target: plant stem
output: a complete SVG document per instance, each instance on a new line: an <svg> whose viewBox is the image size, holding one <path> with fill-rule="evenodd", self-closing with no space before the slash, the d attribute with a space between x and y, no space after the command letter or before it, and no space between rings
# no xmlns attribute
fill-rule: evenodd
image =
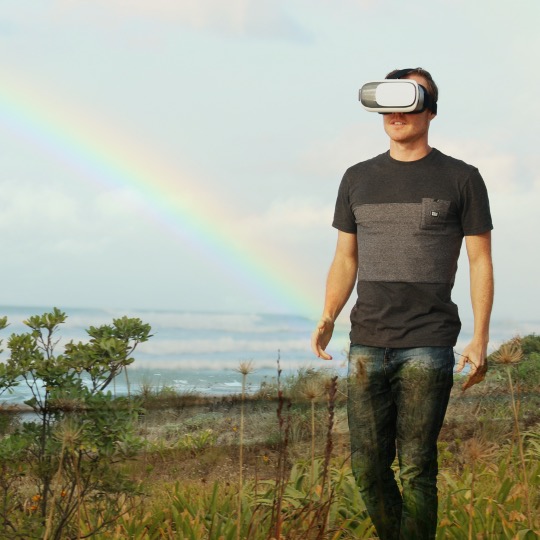
<svg viewBox="0 0 540 540"><path fill-rule="evenodd" d="M524 453L522 436L521 435L519 425L519 418L518 407L515 400L514 387L510 369L510 366L507 365L507 373L511 398L512 410L513 412L517 438L518 442L518 448L520 456L520 461L523 477L523 484L525 492L525 496L526 510L529 529L533 530L533 522L531 513L530 504L528 481Z"/></svg>
<svg viewBox="0 0 540 540"><path fill-rule="evenodd" d="M244 427L244 409L246 380L247 374L243 372L242 377L242 389L241 400L240 423L240 432L239 455L239 489L238 496L237 519L237 540L240 540L241 528L242 497L243 491L243 449Z"/></svg>
<svg viewBox="0 0 540 540"><path fill-rule="evenodd" d="M315 406L314 397L311 400L311 463L310 486L312 490L314 486L314 474L315 452Z"/></svg>
<svg viewBox="0 0 540 540"><path fill-rule="evenodd" d="M468 540L473 540L473 527L474 505L475 469L475 463L473 460L472 465L472 473L470 493L469 513L468 534Z"/></svg>

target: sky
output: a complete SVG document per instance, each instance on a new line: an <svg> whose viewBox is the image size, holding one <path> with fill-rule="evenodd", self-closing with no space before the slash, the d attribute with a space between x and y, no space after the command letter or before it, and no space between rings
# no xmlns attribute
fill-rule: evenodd
<svg viewBox="0 0 540 540"><path fill-rule="evenodd" d="M337 232L331 227L335 197L343 172L353 164L388 150L380 116L362 110L357 91L365 81L381 79L390 69L421 66L432 73L440 89L439 112L430 129L430 145L478 167L489 190L494 223L493 240L496 287L494 318L510 322L538 319L540 168L538 142L540 74L537 68L539 3L533 0L493 1L435 0L115 0L0 0L0 230L3 254L0 272L3 305L113 308L298 314L316 318L322 310L325 279L334 251ZM453 296L464 318L470 317L467 260L462 256Z"/></svg>

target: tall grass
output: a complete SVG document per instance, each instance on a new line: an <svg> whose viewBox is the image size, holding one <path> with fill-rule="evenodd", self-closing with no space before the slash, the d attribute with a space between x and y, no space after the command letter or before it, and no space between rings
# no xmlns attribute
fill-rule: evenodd
<svg viewBox="0 0 540 540"><path fill-rule="evenodd" d="M314 486L314 467L315 459L316 429L316 412L315 408L317 399L321 393L320 383L312 378L305 382L302 392L310 404L310 417L311 421L310 425L311 431L311 485Z"/></svg>
<svg viewBox="0 0 540 540"><path fill-rule="evenodd" d="M240 417L240 428L239 451L239 467L238 490L237 519L237 540L240 540L241 536L242 511L243 491L244 486L243 479L243 472L244 462L243 458L244 444L244 414L245 406L246 384L247 376L253 372L252 362L241 362L237 370L242 376L241 406Z"/></svg>
<svg viewBox="0 0 540 540"><path fill-rule="evenodd" d="M169 388L163 394L164 411L156 425L150 425L158 411L159 391L147 392L152 406L139 421L142 432L154 431L136 460L121 467L135 479L147 482L144 493L117 496L114 516L99 504L99 494L76 507L75 538L91 534L94 539L291 540L341 540L374 538L374 530L361 500L349 464L348 446L338 444L348 434L339 420L345 409L338 388L342 381L317 372L302 370L295 380L282 381L279 360L275 399L259 400L245 394L245 380L252 366L239 365L243 380L242 395L221 401L175 397ZM540 538L540 414L539 377L534 379L536 356L509 362L519 356L514 346L498 350L498 367L488 374L487 381L463 394L456 392L452 397L448 421L440 436L440 520L436 539L512 540ZM50 526L37 527L33 486L17 486L17 494L26 493L25 498L11 499L13 479L0 470L0 490L13 530L20 530L25 539L49 537ZM62 499L62 478L69 473L72 447L77 447L77 435L67 423L57 442L63 447L53 480L57 500ZM16 450L5 446L12 454L0 457L0 463L16 460ZM303 423L294 438L291 433L296 423ZM56 513L55 498L49 508ZM231 429L239 423L239 432Z"/></svg>
<svg viewBox="0 0 540 540"><path fill-rule="evenodd" d="M517 441L521 467L522 471L522 479L525 497L525 506L529 527L532 529L533 524L530 504L529 485L527 477L527 469L524 452L522 435L520 431L519 412L520 402L516 400L516 396L512 374L512 367L523 360L523 351L521 345L521 341L518 337L502 345L500 348L492 357L494 361L504 366L506 371L511 401L510 400L513 415L515 435Z"/></svg>

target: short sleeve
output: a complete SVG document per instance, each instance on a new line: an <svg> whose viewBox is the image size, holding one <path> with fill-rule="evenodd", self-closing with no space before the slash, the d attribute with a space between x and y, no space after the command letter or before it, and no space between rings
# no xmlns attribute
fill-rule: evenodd
<svg viewBox="0 0 540 540"><path fill-rule="evenodd" d="M464 186L462 191L461 220L463 232L465 236L475 235L484 233L493 229L488 193L483 179L478 170L474 168Z"/></svg>
<svg viewBox="0 0 540 540"><path fill-rule="evenodd" d="M345 173L339 187L332 226L341 231L349 233L357 233L357 227L355 217L351 207L350 201L349 184L347 173Z"/></svg>

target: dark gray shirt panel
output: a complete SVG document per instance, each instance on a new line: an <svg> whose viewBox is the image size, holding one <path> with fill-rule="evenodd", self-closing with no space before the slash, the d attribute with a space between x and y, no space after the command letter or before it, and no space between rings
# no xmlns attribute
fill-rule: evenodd
<svg viewBox="0 0 540 540"><path fill-rule="evenodd" d="M451 301L451 286L438 284L371 282L358 282L358 299L351 313L352 326L350 336L352 343L378 347L454 346L461 327L457 306Z"/></svg>

